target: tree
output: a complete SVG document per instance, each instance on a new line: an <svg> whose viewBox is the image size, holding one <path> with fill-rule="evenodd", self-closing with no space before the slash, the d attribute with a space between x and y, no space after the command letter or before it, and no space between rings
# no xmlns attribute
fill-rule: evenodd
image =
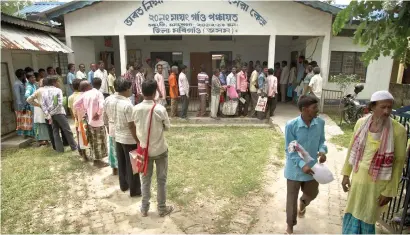
<svg viewBox="0 0 410 235"><path fill-rule="evenodd" d="M13 0L4 1L2 0L1 3L1 12L5 13L9 15L13 15L25 7L28 6L32 5L32 2L30 1L11 1ZM20 17L22 16L16 15Z"/></svg>
<svg viewBox="0 0 410 235"><path fill-rule="evenodd" d="M391 56L392 58L405 64L410 62L409 42L410 32L410 2L404 1L364 1L353 1L344 9L338 13L333 24L333 34L336 35L343 29L348 22L352 23L359 22L353 37L354 43L368 46L367 51L363 54L361 58L367 66L373 60L377 60L381 55L386 56Z"/></svg>

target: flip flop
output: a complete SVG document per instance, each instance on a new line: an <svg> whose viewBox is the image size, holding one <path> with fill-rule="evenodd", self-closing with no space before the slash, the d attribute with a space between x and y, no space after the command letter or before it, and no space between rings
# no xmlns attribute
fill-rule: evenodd
<svg viewBox="0 0 410 235"><path fill-rule="evenodd" d="M299 210L298 213L298 217L300 218L304 218L305 217L306 209L306 208L303 210Z"/></svg>

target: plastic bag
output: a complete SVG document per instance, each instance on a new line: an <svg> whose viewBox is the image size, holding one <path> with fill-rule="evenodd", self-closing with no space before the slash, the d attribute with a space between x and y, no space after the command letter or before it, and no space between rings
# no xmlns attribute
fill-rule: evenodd
<svg viewBox="0 0 410 235"><path fill-rule="evenodd" d="M312 168L313 173L314 171L313 177L318 183L323 184L327 184L333 181L334 177L332 173L325 164L322 164L318 162ZM289 144L288 149L288 153L297 152L300 157L306 162L304 163L308 163L313 160L313 159L305 149L296 141L293 141Z"/></svg>

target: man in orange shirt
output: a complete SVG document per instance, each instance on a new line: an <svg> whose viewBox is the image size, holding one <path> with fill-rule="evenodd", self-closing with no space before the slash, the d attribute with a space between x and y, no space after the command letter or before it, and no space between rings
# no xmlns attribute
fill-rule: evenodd
<svg viewBox="0 0 410 235"><path fill-rule="evenodd" d="M170 89L169 93L171 98L171 117L175 117L177 116L178 104L178 85L177 81L178 67L176 66L172 66L171 71L171 75L170 75L168 80L169 84L169 89Z"/></svg>

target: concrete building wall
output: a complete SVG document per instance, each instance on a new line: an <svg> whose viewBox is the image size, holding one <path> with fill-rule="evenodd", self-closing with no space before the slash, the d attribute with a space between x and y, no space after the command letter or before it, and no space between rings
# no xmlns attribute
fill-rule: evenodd
<svg viewBox="0 0 410 235"><path fill-rule="evenodd" d="M188 14L190 21L194 23L195 27L204 28L196 25L196 21L192 21L190 16L196 13L203 14L207 16L212 13L237 14L238 20L235 22L239 25L232 30L234 31L222 33L228 35L232 34L237 35L324 35L330 33L331 19L331 15L295 2L279 1L247 1L247 11L243 10L236 4L232 4L228 1L214 1L210 5L208 1L194 1L166 1L145 11L140 1L104 1L82 9L64 15L65 19L65 28L67 36L93 36L116 35L150 35L155 33L154 28L148 25L158 21L150 20L149 15L166 14ZM133 18L130 26L124 22L139 6L143 10L143 14ZM265 19L267 23L263 27L255 18L255 11ZM206 30L201 30L201 34L222 34L216 32L210 33ZM208 18L204 21L200 21L200 23L212 23ZM96 27L95 22L104 27ZM182 34L171 32L164 34ZM104 12L104 17L101 17L101 12ZM310 30L315 27L315 31Z"/></svg>

